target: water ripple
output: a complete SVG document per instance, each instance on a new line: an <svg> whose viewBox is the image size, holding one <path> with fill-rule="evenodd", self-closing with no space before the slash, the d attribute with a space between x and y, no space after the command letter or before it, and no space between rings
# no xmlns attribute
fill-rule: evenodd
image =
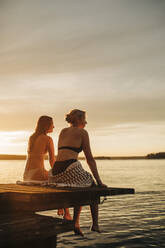
<svg viewBox="0 0 165 248"><path fill-rule="evenodd" d="M63 233L58 236L58 248L110 248L165 248L165 178L164 176L165 166L165 161L146 161L123 161L98 161L98 167L104 182L110 186L115 187L130 187L136 189L136 195L123 195L110 197L103 203L105 204L99 206L100 213L99 218L102 234L95 233L90 231L91 221L89 206L83 207L80 220L81 226L85 236L84 238L75 236L73 232ZM17 180L21 180L24 168L24 161L12 161L0 161L0 179L1 183L13 183ZM44 214L52 215L57 217L57 211L48 211Z"/></svg>

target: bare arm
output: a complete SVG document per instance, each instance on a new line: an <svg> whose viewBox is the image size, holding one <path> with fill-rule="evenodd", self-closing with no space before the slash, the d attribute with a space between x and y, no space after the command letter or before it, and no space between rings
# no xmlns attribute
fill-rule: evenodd
<svg viewBox="0 0 165 248"><path fill-rule="evenodd" d="M98 172L96 163L94 159L91 151L89 138L88 133L86 130L83 130L82 141L83 150L88 164L93 175L96 180L97 184L101 186L107 186L103 184L101 180Z"/></svg>
<svg viewBox="0 0 165 248"><path fill-rule="evenodd" d="M51 167L53 167L55 160L54 145L53 141L51 137L49 137L48 143L48 147L49 161Z"/></svg>

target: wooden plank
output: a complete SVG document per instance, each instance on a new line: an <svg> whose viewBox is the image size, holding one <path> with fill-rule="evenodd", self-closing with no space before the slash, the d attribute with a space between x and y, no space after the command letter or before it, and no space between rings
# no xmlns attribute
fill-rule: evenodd
<svg viewBox="0 0 165 248"><path fill-rule="evenodd" d="M57 234L73 230L73 221L66 221L61 219L35 214L34 212L70 207L88 205L95 202L99 203L101 196L107 196L123 194L133 194L135 189L124 188L102 188L98 187L82 188L56 188L33 186L28 186L12 184L0 184L0 208L1 212L0 219L0 247L3 248L23 248L35 248L38 246L41 248L49 247L50 248L56 247L56 236Z"/></svg>
<svg viewBox="0 0 165 248"><path fill-rule="evenodd" d="M0 184L0 194L4 192L14 192L32 194L37 194L41 193L42 194L52 193L73 192L89 192L87 191L94 192L99 192L100 196L107 195L112 195L117 194L115 195L122 194L132 194L135 192L134 189L130 188L118 188L110 187L106 188L96 187L76 188L53 188L49 187L33 186L29 186L13 184Z"/></svg>
<svg viewBox="0 0 165 248"><path fill-rule="evenodd" d="M1 248L17 246L15 247L25 247L25 243L28 247L33 247L34 243L39 244L39 241L44 242L50 238L52 243L52 237L55 237L57 234L65 232L72 231L74 227L73 221L68 221L61 219L52 217L44 216L37 214L28 214L24 215L6 215L0 216L0 246ZM49 246L44 246L47 247Z"/></svg>
<svg viewBox="0 0 165 248"><path fill-rule="evenodd" d="M73 207L79 205L83 206L84 205L89 205L94 202L100 203L99 202L100 197L95 194L92 194L84 192L80 194L78 193L80 192L69 192L61 194L62 193L48 195L50 194L37 194L33 195L21 193L17 193L11 192L13 193L8 193L8 197L4 198L4 199L1 203L1 212L20 211L32 211L32 212L49 210L68 207Z"/></svg>
<svg viewBox="0 0 165 248"><path fill-rule="evenodd" d="M135 189L124 188L102 188L98 187L82 188L56 188L33 186L28 186L12 184L0 184L0 208L1 212L0 219L0 247L5 248L9 247L14 248L36 248L36 246L43 248L47 247L51 248L56 247L56 236L57 234L73 230L73 222L46 216L42 216L34 213L34 212L70 207L88 205L95 202L99 203L101 196L107 196L123 194L133 194Z"/></svg>
<svg viewBox="0 0 165 248"><path fill-rule="evenodd" d="M12 184L0 184L1 193L0 191L0 197L1 211L5 212L10 211L30 211L34 212L39 211L49 210L68 207L73 207L79 205L89 205L94 202L100 203L99 202L101 196L107 196L123 194L133 194L135 189L123 188L102 188L98 187L82 188L56 188L33 186L27 186Z"/></svg>

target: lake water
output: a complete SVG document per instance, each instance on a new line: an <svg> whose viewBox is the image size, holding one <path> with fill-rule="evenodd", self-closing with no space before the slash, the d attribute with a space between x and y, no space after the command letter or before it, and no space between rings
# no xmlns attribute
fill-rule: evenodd
<svg viewBox="0 0 165 248"><path fill-rule="evenodd" d="M103 180L103 182L109 186L116 187L128 187L135 188L136 192L135 195L128 195L108 197L108 199L101 205L99 205L99 218L101 234L95 233L90 231L91 220L89 207L83 207L80 220L82 230L86 236L83 238L75 235L71 232L59 235L57 248L77 248L75 247L108 248L131 248L154 247L161 248L165 247L165 160L105 160L103 161L97 161L98 169ZM16 180L21 180L25 165L25 161L0 161L0 183L15 183ZM56 216L57 217L56 211L49 211L45 214ZM84 168L88 170L86 163L82 161ZM46 162L46 167L49 168L47 160Z"/></svg>

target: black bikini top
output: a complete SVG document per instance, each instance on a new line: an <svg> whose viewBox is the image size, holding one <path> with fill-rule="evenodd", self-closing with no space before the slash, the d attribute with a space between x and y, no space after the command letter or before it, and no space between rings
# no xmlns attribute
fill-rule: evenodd
<svg viewBox="0 0 165 248"><path fill-rule="evenodd" d="M76 147L64 146L58 148L58 150L63 149L69 149L74 151L78 153L80 153L82 150L82 144L80 147Z"/></svg>

